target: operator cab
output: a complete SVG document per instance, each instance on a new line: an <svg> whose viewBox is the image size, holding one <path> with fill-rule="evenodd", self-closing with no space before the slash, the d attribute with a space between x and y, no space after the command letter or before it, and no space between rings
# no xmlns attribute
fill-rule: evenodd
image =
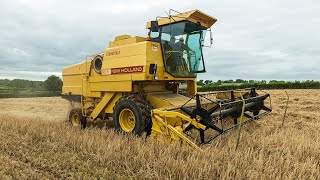
<svg viewBox="0 0 320 180"><path fill-rule="evenodd" d="M216 19L209 16L197 10L182 13L172 16L170 14L168 18L162 18L156 21L152 21L146 25L148 29L148 25L150 30L149 35L151 41L158 42L161 44L163 59L164 64L166 72L177 78L181 78L185 77L192 78L196 77L196 74L199 73L205 72L205 69L203 56L202 49L207 32L211 25L216 22ZM212 39L211 36L211 29L210 32L210 44Z"/></svg>

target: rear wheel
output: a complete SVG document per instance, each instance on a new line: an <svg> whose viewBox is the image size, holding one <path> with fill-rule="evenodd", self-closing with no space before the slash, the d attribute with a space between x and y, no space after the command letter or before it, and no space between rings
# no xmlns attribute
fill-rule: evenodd
<svg viewBox="0 0 320 180"><path fill-rule="evenodd" d="M131 94L123 97L117 102L114 108L113 117L114 124L116 131L127 134L132 133L137 135L141 135L143 132L147 132L147 135L149 135L151 131L151 122L150 107L146 100L145 100L141 97L135 94Z"/></svg>
<svg viewBox="0 0 320 180"><path fill-rule="evenodd" d="M86 128L86 119L83 115L82 117L82 113L81 109L74 109L70 111L69 117L69 121L71 125L71 126L76 127L83 129Z"/></svg>

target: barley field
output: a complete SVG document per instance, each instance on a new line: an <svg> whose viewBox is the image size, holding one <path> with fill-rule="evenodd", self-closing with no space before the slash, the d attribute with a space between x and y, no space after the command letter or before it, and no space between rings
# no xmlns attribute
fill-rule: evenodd
<svg viewBox="0 0 320 180"><path fill-rule="evenodd" d="M272 98L273 112L256 123L243 126L239 148L235 151L236 139L236 129L222 136L204 148L203 152L194 151L179 143L169 144L148 139L119 135L109 128L93 126L85 130L81 130L70 127L67 121L67 117L71 107L68 102L59 97L33 98L0 99L0 179L320 179L320 90L286 90L290 96L289 107L283 128L281 127L286 101L286 93L282 90L268 90Z"/></svg>

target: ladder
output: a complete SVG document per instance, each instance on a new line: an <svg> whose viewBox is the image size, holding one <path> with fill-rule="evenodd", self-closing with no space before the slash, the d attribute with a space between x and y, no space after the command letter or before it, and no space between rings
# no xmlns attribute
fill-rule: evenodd
<svg viewBox="0 0 320 180"><path fill-rule="evenodd" d="M93 59L94 56L90 55L87 55L86 58L85 65L86 69L85 74L82 73L80 69L79 70L81 74L82 78L81 95L81 105L82 115L85 117L87 117L87 112L85 106L87 104L88 100L87 91L88 93L88 81L91 68L92 64L91 62L90 64L89 71L88 73L87 65L88 61ZM84 84L85 86L87 88L84 88Z"/></svg>

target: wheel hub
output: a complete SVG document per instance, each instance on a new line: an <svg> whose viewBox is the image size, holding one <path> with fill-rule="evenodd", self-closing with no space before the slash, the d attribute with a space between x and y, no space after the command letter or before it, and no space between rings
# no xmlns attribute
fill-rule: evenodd
<svg viewBox="0 0 320 180"><path fill-rule="evenodd" d="M80 124L79 116L77 114L73 114L71 118L72 124L74 126L79 126Z"/></svg>
<svg viewBox="0 0 320 180"><path fill-rule="evenodd" d="M124 109L120 112L119 118L119 122L121 127L123 131L128 132L132 132L135 126L135 120L136 122L134 114L130 109L126 108Z"/></svg>

